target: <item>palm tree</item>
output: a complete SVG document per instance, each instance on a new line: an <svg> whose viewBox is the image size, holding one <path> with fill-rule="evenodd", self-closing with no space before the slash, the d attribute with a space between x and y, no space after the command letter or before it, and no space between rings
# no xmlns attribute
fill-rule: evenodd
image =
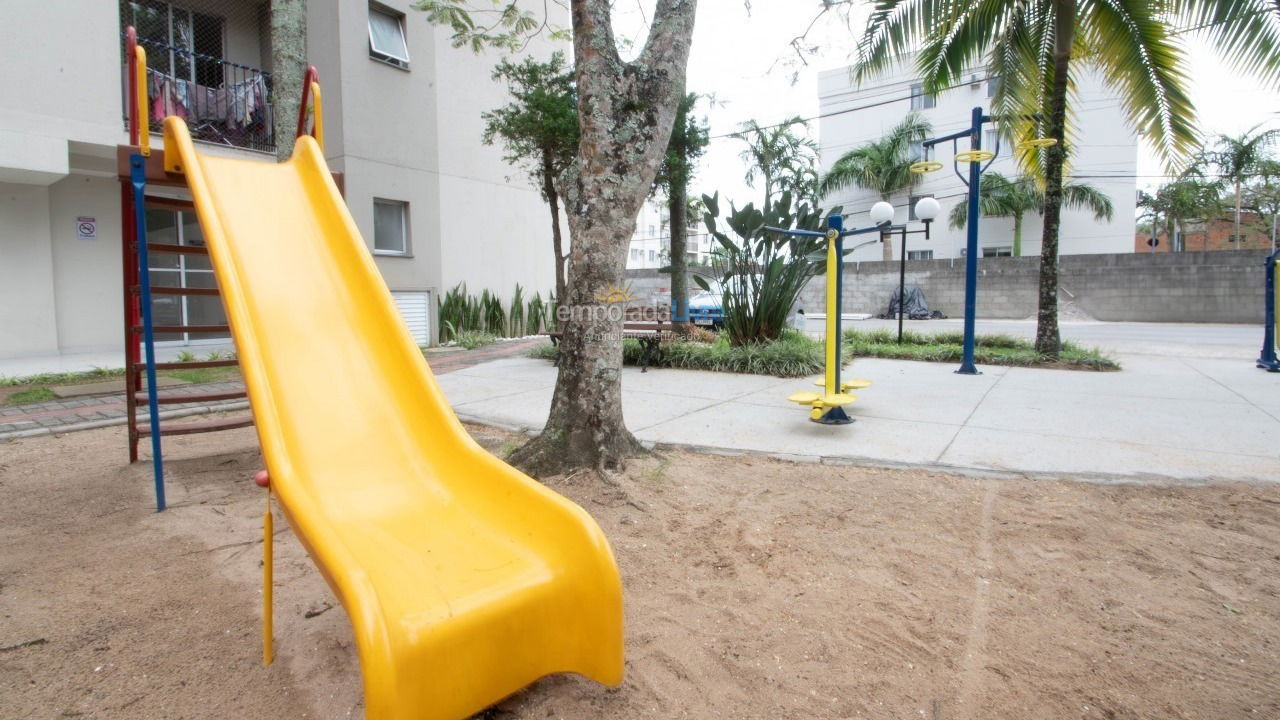
<svg viewBox="0 0 1280 720"><path fill-rule="evenodd" d="M917 113L909 114L884 137L853 149L840 156L818 183L818 192L825 196L836 190L851 186L874 191L887 202L893 194L912 187L919 181L920 175L909 170L915 159L911 151L915 145L928 137L932 130L931 124ZM893 261L892 243L887 239L882 242L884 260Z"/></svg>
<svg viewBox="0 0 1280 720"><path fill-rule="evenodd" d="M1072 59L1088 59L1120 94L1130 122L1150 140L1169 163L1184 156L1196 146L1194 111L1187 93L1185 38L1194 36L1213 44L1236 70L1260 74L1269 83L1280 81L1280 5L1273 0L956 0L877 0L859 45L858 80L889 69L908 53L920 50L915 62L926 92L937 93L958 82L975 65L985 61L990 75L1000 78L992 103L992 114L1002 120L1007 137L1051 137L1059 142L1050 148L1022 153L1023 166L1046 181L1036 349L1055 357L1061 348L1057 321L1058 241L1063 194L1063 166L1068 155L1067 104L1074 83Z"/></svg>
<svg viewBox="0 0 1280 720"><path fill-rule="evenodd" d="M1142 192L1137 203L1144 211L1144 216L1152 218L1152 235L1158 237L1163 224L1172 252L1185 252L1185 240L1179 241L1180 235L1185 238L1185 232L1180 232L1187 222L1211 218L1221 211L1222 205L1220 199L1221 188L1219 183L1207 181L1189 173L1161 186L1154 195ZM1207 232L1206 228L1206 243L1204 247L1207 251Z"/></svg>
<svg viewBox="0 0 1280 720"><path fill-rule="evenodd" d="M1013 217L1013 257L1021 257L1022 224L1024 214L1028 212L1042 213L1045 200L1044 193L1040 186L1029 176L1023 175L1011 180L999 172L991 171L984 174L979 194L979 208L984 217ZM1093 211L1095 220L1108 222L1113 218L1114 210L1110 197L1097 187L1084 183L1071 182L1064 186L1063 207L1071 209L1087 209ZM957 203L950 212L949 221L952 228L963 228L968 218L968 203Z"/></svg>
<svg viewBox="0 0 1280 720"><path fill-rule="evenodd" d="M815 203L817 144L797 133L793 128L807 129L807 121L797 115L776 125L762 126L754 119L744 122L741 130L731 136L746 143L748 147L739 154L747 166L745 181L754 188L757 177L763 181L765 195L763 207L768 207L781 193L790 192L797 202Z"/></svg>
<svg viewBox="0 0 1280 720"><path fill-rule="evenodd" d="M1239 249L1244 247L1240 228L1243 193L1242 189L1246 180L1253 175L1260 164L1270 159L1270 149L1280 135L1280 130L1275 129L1259 132L1260 125L1256 125L1238 136L1217 135L1214 149L1202 153L1202 160L1209 166L1218 171L1220 178L1234 186L1234 235Z"/></svg>

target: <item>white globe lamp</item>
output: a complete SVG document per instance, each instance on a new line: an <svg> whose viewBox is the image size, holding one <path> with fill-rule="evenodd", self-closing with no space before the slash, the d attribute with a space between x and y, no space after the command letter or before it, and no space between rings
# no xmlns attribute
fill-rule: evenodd
<svg viewBox="0 0 1280 720"><path fill-rule="evenodd" d="M915 214L918 219L927 223L937 218L940 212L940 204L934 197L923 197L916 202L915 207Z"/></svg>
<svg viewBox="0 0 1280 720"><path fill-rule="evenodd" d="M895 213L892 205L884 201L879 201L872 206L869 212L870 218L873 224L877 226L892 222Z"/></svg>

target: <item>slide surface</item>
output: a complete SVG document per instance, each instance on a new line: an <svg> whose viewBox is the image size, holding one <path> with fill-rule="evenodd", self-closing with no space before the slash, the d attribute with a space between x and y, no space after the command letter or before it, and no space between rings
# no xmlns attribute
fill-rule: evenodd
<svg viewBox="0 0 1280 720"><path fill-rule="evenodd" d="M165 120L165 163L186 175L228 314L274 493L294 530L344 606L354 628L369 718L465 718L549 673L575 672L610 685L622 678L622 609L620 577L606 538L584 510L502 462L477 445L457 420L406 327L335 185L318 144L309 135L298 139L291 161L275 164L198 154L181 119Z"/></svg>

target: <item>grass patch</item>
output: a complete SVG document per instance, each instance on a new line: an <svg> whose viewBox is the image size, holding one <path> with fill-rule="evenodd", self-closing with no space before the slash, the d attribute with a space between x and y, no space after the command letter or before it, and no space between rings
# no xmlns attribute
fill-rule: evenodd
<svg viewBox="0 0 1280 720"><path fill-rule="evenodd" d="M169 370L158 372L158 376L174 378L195 384L218 382L239 377L238 367L213 367L211 368L195 368L180 370Z"/></svg>
<svg viewBox="0 0 1280 720"><path fill-rule="evenodd" d="M822 344L798 331L786 330L777 341L733 347L725 335L718 335L712 343L683 339L676 339L663 344L661 356L650 363L650 367L665 367L725 372L772 375L782 377L798 377L822 373L824 368ZM640 366L644 348L638 340L623 339L623 359L625 365ZM557 348L549 344L536 346L528 353L529 357L552 360L557 356Z"/></svg>
<svg viewBox="0 0 1280 720"><path fill-rule="evenodd" d="M124 376L125 372L123 368L95 368L89 371L58 373L44 373L26 376L0 376L0 386L41 385L47 386L51 385L78 384Z"/></svg>
<svg viewBox="0 0 1280 720"><path fill-rule="evenodd" d="M873 357L938 362L959 362L963 355L963 334L959 332L925 334L912 331L904 331L902 344L896 342L896 331L888 329L863 330L849 329L843 335L843 350L852 357ZM1108 371L1121 369L1119 363L1095 348L1084 348L1068 341L1064 342L1058 360L1051 360L1039 354L1031 341L1005 334L979 335L975 338L974 361L979 364L1028 367L1049 367Z"/></svg>
<svg viewBox="0 0 1280 720"><path fill-rule="evenodd" d="M56 395L46 387L42 386L36 386L15 393L9 396L6 400L7 404L15 405L53 401L57 399Z"/></svg>

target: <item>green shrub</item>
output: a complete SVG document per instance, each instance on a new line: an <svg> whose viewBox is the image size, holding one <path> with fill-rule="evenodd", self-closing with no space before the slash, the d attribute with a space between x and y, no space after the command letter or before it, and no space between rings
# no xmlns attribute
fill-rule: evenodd
<svg viewBox="0 0 1280 720"><path fill-rule="evenodd" d="M523 294L524 290L518 282L512 297L508 319L508 328L511 337L523 337L526 333L525 307Z"/></svg>
<svg viewBox="0 0 1280 720"><path fill-rule="evenodd" d="M904 330L902 344L897 344L897 330L878 328L869 330L847 329L843 335L843 349L848 357L874 357L939 362L960 362L963 356L963 334L959 332L928 334ZM1029 366L1052 365L1098 370L1118 370L1120 364L1097 349L1084 349L1070 342L1064 342L1058 361L1050 361L1039 354L1031 341L1005 334L975 336L974 361L979 364L1014 366Z"/></svg>
<svg viewBox="0 0 1280 720"><path fill-rule="evenodd" d="M779 339L771 342L732 345L726 335L721 334L711 343L684 339L677 339L663 344L660 356L652 359L651 366L724 372L772 375L783 377L797 377L818 374L824 371L823 347L821 343L797 331L785 329ZM623 361L625 365L640 365L643 357L643 345L637 339L623 339ZM553 345L537 345L529 353L530 357L554 360L558 351Z"/></svg>
<svg viewBox="0 0 1280 720"><path fill-rule="evenodd" d="M481 347L497 342L499 338L493 334L486 331L470 330L461 332L457 335L456 340L457 344L468 350L472 350Z"/></svg>
<svg viewBox="0 0 1280 720"><path fill-rule="evenodd" d="M544 331L544 327L546 319L547 309L539 293L535 292L533 298L529 300L525 319L526 325L526 332L529 334L538 334Z"/></svg>

